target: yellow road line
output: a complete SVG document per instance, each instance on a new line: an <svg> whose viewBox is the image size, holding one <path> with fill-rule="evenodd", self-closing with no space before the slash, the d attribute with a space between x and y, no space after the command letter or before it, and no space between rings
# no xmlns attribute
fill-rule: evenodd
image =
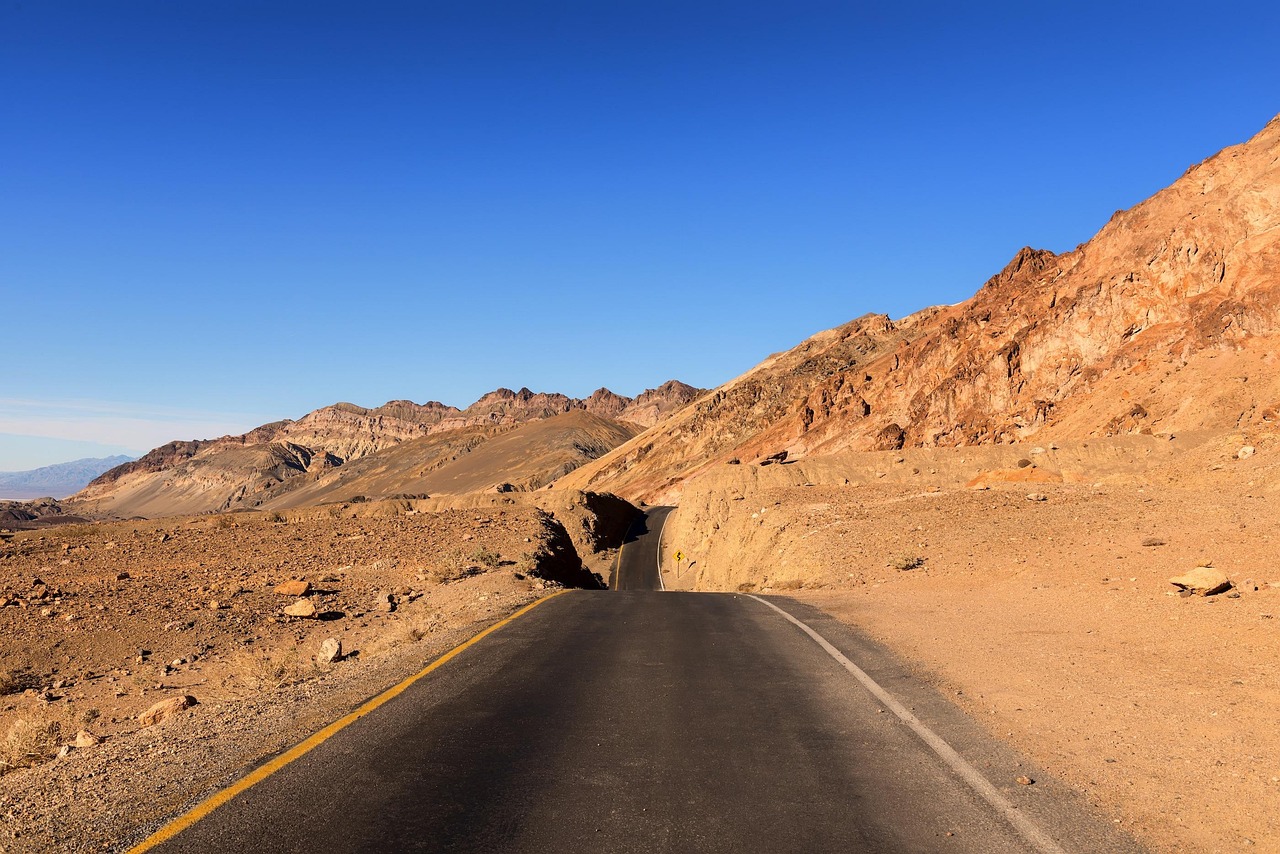
<svg viewBox="0 0 1280 854"><path fill-rule="evenodd" d="M467 649L539 605L569 591L561 590L527 605L500 621L492 625L438 658L424 669L368 701L353 712L336 721L226 788L216 793L184 814L172 820L136 846L130 849L126 854L141 854L170 839L208 815L219 807L317 747L348 726L401 694L411 686Z"/></svg>

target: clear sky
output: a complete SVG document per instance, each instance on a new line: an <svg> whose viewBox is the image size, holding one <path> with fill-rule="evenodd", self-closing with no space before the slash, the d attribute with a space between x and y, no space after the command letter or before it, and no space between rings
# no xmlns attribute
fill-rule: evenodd
<svg viewBox="0 0 1280 854"><path fill-rule="evenodd" d="M603 385L629 395L673 377L713 387L813 333L871 311L901 316L927 305L965 300L1023 244L1065 251L1086 240L1117 210L1137 203L1216 150L1248 138L1280 110L1280 4L1159 2L857 3L591 0L587 2L273 2L0 0L0 341L6 368L0 387L0 470L243 430L343 399L372 406L397 397L465 405L498 385L583 395Z"/></svg>

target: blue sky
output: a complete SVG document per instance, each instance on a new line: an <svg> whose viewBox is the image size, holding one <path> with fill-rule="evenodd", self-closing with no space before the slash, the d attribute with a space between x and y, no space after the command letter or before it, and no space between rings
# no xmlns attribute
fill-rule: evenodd
<svg viewBox="0 0 1280 854"><path fill-rule="evenodd" d="M1118 209L1137 203L1216 150L1248 138L1280 110L1280 8L1241 3L1211 14L1194 3L956 3L465 2L0 2L0 338L9 368L0 391L0 470L66 459L242 430L343 399L371 406L396 397L464 405L498 385L585 395L602 384L629 395L673 377L712 387L815 332L871 311L898 315L967 298L1023 244L1065 251L1086 240Z"/></svg>

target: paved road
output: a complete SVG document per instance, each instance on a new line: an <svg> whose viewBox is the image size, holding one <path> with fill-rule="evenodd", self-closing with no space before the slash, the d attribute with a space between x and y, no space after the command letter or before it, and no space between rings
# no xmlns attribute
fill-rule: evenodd
<svg viewBox="0 0 1280 854"><path fill-rule="evenodd" d="M675 508L663 506L650 508L645 515L636 521L628 532L615 564L609 585L611 589L622 591L635 590L654 591L662 589L658 559L662 529L668 514Z"/></svg>
<svg viewBox="0 0 1280 854"><path fill-rule="evenodd" d="M504 852L1003 852L1040 851L983 800L910 729L805 633L758 599L742 595L625 591L572 592L550 600L476 644L398 697L226 804L156 850L167 852L350 852L383 851ZM783 598L771 600L816 629L967 758L1027 817L1070 851L1130 851L1131 844L1085 814L1076 798L992 740L936 693L914 681L900 663L823 614ZM636 540L623 554L648 559ZM1020 773L1037 778L1034 787L1015 784ZM617 579L627 586L631 567L622 565Z"/></svg>

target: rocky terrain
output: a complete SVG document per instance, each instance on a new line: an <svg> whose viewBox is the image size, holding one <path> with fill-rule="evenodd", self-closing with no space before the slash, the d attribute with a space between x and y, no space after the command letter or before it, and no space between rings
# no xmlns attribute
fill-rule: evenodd
<svg viewBox="0 0 1280 854"><path fill-rule="evenodd" d="M635 499L674 500L686 478L731 458L749 462L784 451L795 456L833 452L1039 441L1138 433L1172 434L1197 429L1234 429L1280 421L1280 133L1279 117L1248 142L1227 149L1191 168L1171 186L1128 211L1118 211L1094 238L1067 254L1025 248L970 299L956 306L928 309L897 322L874 314L812 338L710 393L692 406L566 478L565 486L611 490Z"/></svg>
<svg viewBox="0 0 1280 854"><path fill-rule="evenodd" d="M319 409L298 420L269 423L240 436L173 442L103 474L70 501L69 511L98 517L121 518L225 511L243 508L295 506L324 498L467 490L509 483L515 488L536 488L612 448L696 398L702 391L672 380L631 400L602 388L583 401L560 395L498 389L462 411L436 402L393 401L371 410L343 402ZM506 438L488 457L524 460L519 470L505 475L479 460L464 474L435 471L475 451L500 435ZM335 470L362 461L360 472L333 477ZM551 422L547 428L506 434L541 421ZM524 455L514 447L523 435L532 442Z"/></svg>
<svg viewBox="0 0 1280 854"><path fill-rule="evenodd" d="M91 481L108 470L131 461L130 457L121 455L103 458L86 458L24 471L0 472L0 499L25 500L46 497L58 499L66 497L82 489Z"/></svg>
<svg viewBox="0 0 1280 854"><path fill-rule="evenodd" d="M9 535L0 544L0 731L0 817L0 849L8 851L117 851L144 826L338 716L355 702L421 667L427 657L523 604L562 586L596 587L630 521L632 508L602 495L558 494L474 496L457 507L411 501L341 504L284 513L245 513L86 525L67 525Z"/></svg>

